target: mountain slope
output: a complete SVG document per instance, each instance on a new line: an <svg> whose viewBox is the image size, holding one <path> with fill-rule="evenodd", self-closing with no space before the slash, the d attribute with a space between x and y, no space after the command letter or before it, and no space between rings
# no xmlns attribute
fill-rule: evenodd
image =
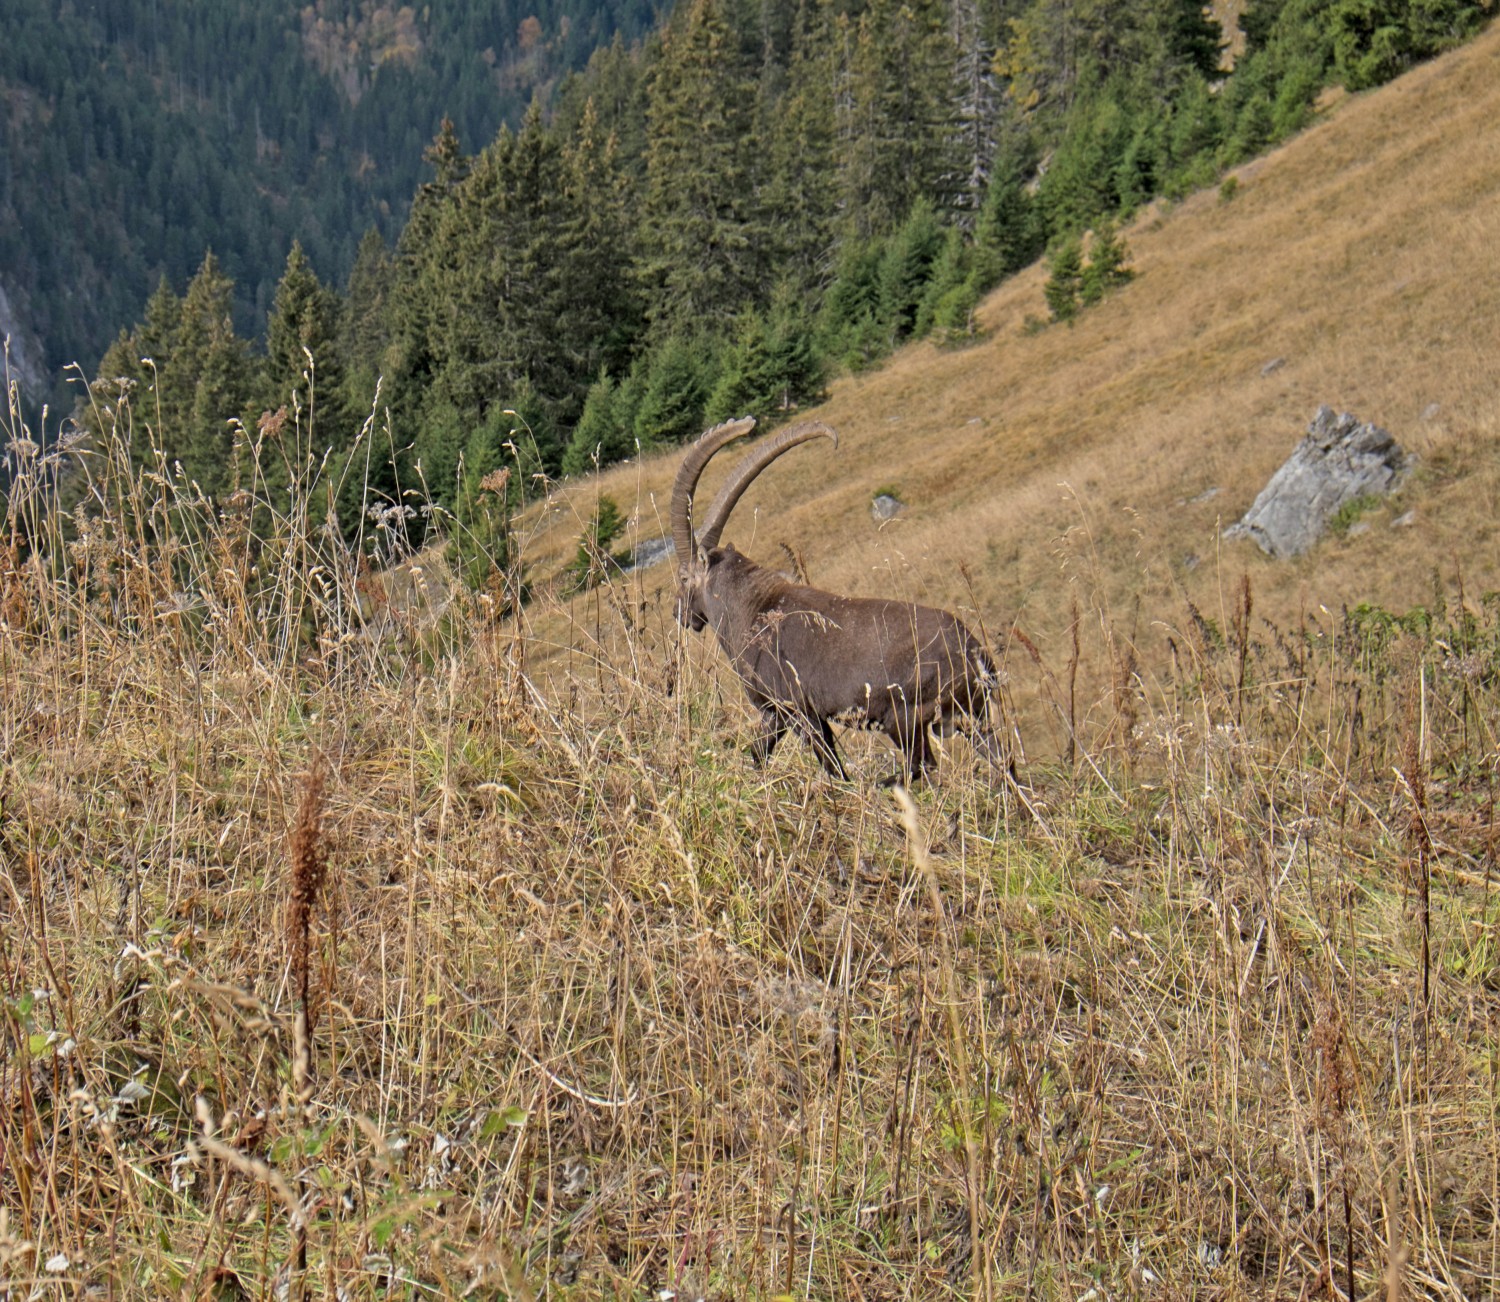
<svg viewBox="0 0 1500 1302"><path fill-rule="evenodd" d="M1500 218L1493 196L1500 165L1500 83L1493 78L1500 28L1374 93L1337 100L1305 134L1235 173L1225 188L1143 211L1125 231L1137 279L1069 326L1027 326L1044 314L1040 265L1007 282L982 305L987 340L962 352L912 346L877 373L842 379L815 414L840 430L839 452L807 451L784 460L744 498L727 536L773 564L783 540L802 552L816 583L978 608L992 630L1016 621L1051 656L1059 654L1073 598L1137 633L1145 655L1164 626L1184 620L1187 599L1222 621L1223 594L1249 575L1257 613L1282 625L1317 607L1369 601L1398 609L1433 599L1434 573L1475 593L1500 586L1496 528L1500 284L1491 274ZM1371 512L1369 531L1329 540L1297 562L1270 562L1248 543L1220 546L1216 533L1245 510L1323 402L1386 426L1422 463L1399 500ZM569 557L597 490L634 509L640 539L662 533L674 459L666 456L566 489L527 521L526 552L534 575L549 576ZM880 487L898 488L907 512L879 530L866 509ZM647 593L672 579L660 568L637 580ZM1410 508L1410 527L1391 527Z"/></svg>

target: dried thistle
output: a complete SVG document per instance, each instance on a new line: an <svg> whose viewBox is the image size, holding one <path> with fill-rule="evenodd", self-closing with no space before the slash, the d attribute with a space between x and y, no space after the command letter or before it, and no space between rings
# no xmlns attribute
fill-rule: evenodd
<svg viewBox="0 0 1500 1302"><path fill-rule="evenodd" d="M291 869L291 882L287 909L286 932L290 953L292 977L299 1007L309 1012L309 1026L312 1021L309 999L310 988L309 937L312 911L326 876L327 863L321 828L327 765L325 757L318 753L303 783L301 799L289 834L288 846Z"/></svg>
<svg viewBox="0 0 1500 1302"><path fill-rule="evenodd" d="M268 437L274 440L280 440L288 418L288 408L284 405L274 412L264 411L258 421L258 430L262 437Z"/></svg>
<svg viewBox="0 0 1500 1302"><path fill-rule="evenodd" d="M1323 1011L1311 1034L1310 1043L1317 1060L1317 1083L1320 1126L1341 1123L1354 1101L1354 1082L1347 1033L1341 1011L1335 1001L1330 998L1325 1004Z"/></svg>

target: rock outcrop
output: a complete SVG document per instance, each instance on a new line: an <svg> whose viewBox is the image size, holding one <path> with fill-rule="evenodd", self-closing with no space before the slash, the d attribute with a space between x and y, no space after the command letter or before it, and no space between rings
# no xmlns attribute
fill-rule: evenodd
<svg viewBox="0 0 1500 1302"><path fill-rule="evenodd" d="M1412 461L1388 431L1346 413L1337 413L1323 405L1316 413L1305 436L1255 500L1248 513L1224 532L1225 540L1250 537L1271 557L1291 557L1303 553L1317 541L1341 506L1359 497L1385 495L1399 486Z"/></svg>

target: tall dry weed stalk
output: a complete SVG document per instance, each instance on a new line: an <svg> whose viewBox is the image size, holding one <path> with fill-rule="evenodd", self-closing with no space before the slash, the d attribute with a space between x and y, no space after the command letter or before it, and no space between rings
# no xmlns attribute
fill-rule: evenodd
<svg viewBox="0 0 1500 1302"><path fill-rule="evenodd" d="M317 1018L312 989L312 916L327 876L327 858L322 825L328 764L325 756L319 751L303 779L298 807L288 834L289 884L286 911L285 935L296 1011L296 1024L293 1066L298 1103L305 1106L312 1091L312 1037Z"/></svg>
<svg viewBox="0 0 1500 1302"><path fill-rule="evenodd" d="M1349 1149L1349 1113L1356 1100L1356 1085L1350 1044L1343 1015L1334 997L1330 994L1313 1029L1310 1042L1315 1056L1317 1091L1314 1110L1315 1124L1338 1165L1328 1173L1336 1176L1342 1201L1343 1233L1346 1282L1345 1295L1352 1302L1355 1298L1355 1243L1350 1186L1352 1164ZM1324 1221L1324 1243L1328 1253L1330 1287L1333 1274L1332 1241L1325 1204Z"/></svg>
<svg viewBox="0 0 1500 1302"><path fill-rule="evenodd" d="M285 927L291 979L295 1003L293 1026L292 1076L298 1126L308 1126L312 1123L311 1104L316 1086L313 1067L313 1037L317 1010L312 997L312 917L327 876L327 857L322 825L328 764L325 756L318 751L302 782L298 807L288 835L288 852L290 875ZM294 1299L303 1296L307 1266L308 1192L304 1177L298 1173L298 1213L292 1218L293 1266L288 1286Z"/></svg>
<svg viewBox="0 0 1500 1302"><path fill-rule="evenodd" d="M1072 597L1068 629L1069 651L1067 666L1067 729L1064 759L1069 771L1076 773L1077 755L1077 682L1080 663L1080 611L1076 592Z"/></svg>
<svg viewBox="0 0 1500 1302"><path fill-rule="evenodd" d="M1235 711L1236 723L1244 725L1244 698L1250 650L1250 623L1253 606L1251 581L1248 572L1242 575L1238 597L1233 613L1233 624L1236 654Z"/></svg>
<svg viewBox="0 0 1500 1302"><path fill-rule="evenodd" d="M1409 687L1404 710L1401 773L1406 786L1409 809L1404 829L1406 878L1408 889L1415 892L1420 949L1421 1003L1424 1014L1431 1012L1431 867L1432 841L1429 829L1425 753L1426 725L1426 666L1417 659L1407 674Z"/></svg>

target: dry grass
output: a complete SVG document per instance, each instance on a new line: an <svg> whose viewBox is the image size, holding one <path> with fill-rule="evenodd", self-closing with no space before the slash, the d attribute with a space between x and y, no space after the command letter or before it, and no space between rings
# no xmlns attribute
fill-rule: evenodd
<svg viewBox="0 0 1500 1302"><path fill-rule="evenodd" d="M1495 610L1411 634L1380 620L1262 631L1246 585L1222 632L1186 606L1174 660L1135 669L1106 615L1080 622L1083 651L1117 665L1109 690L1078 705L1074 765L1033 764L1025 814L963 750L946 758L942 786L896 808L865 784L830 785L791 747L761 774L736 755L733 686L689 664L663 609L625 582L574 603L574 660L554 656L548 689L527 674L528 636L462 605L407 607L294 514L257 550L241 512L216 518L179 478L94 457L90 523L70 542L40 510L55 463L19 444L9 518L0 606L0 979L1 1295L141 1297L1246 1297L1341 1296L1493 1297L1500 1274L1494 781L1500 627ZM1067 668L1041 660L1033 676L1060 732ZM311 471L292 501L324 492Z"/></svg>
<svg viewBox="0 0 1500 1302"><path fill-rule="evenodd" d="M55 465L23 441L0 540L0 1297L1495 1298L1500 1279L1500 899L1496 898L1495 729L1500 724L1500 610L1443 586L1444 609L1427 625L1343 615L1346 596L1433 598L1424 551L1482 530L1494 378L1477 365L1492 329L1474 268L1454 271L1472 303L1417 392L1379 313L1328 301L1287 272L1299 309L1240 290L1230 258L1255 262L1259 224L1316 190L1319 215L1345 190L1328 159L1404 107L1413 130L1499 93L1479 71L1495 35L1379 96L1354 102L1247 178L1233 203L1202 195L1130 235L1142 275L1072 329L1017 335L1034 278L987 305L992 341L960 355L913 349L880 374L840 385L825 415L845 432L845 450L769 474L736 518L737 538L763 555L786 530L821 582L1020 612L1009 691L1029 719L1031 813L1019 809L960 745L941 767L941 785L899 809L863 780L884 766L873 739L851 739L859 782L831 785L790 745L765 773L737 751L745 720L716 651L681 644L657 568L566 602L539 599L518 627L440 598L417 603L411 570L377 579L294 511L258 546L242 505L217 518L166 465L136 475L118 446L91 458L90 522L66 539L48 506ZM1408 491L1422 523L1330 545L1302 566L1213 565L1212 504L1172 504L1220 484L1246 501L1319 399L1424 432L1430 476ZM577 492L543 512L522 547L535 577L570 555L591 503ZM838 536L870 491L899 483L912 515L862 548ZM1280 226L1285 258L1310 277L1337 239L1305 215ZM670 464L626 468L609 490L647 510ZM1450 232L1496 219L1454 175ZM1414 153L1400 193L1448 140L1445 123ZM1398 271L1415 285L1430 266L1414 236ZM311 469L290 501L325 491Z"/></svg>

